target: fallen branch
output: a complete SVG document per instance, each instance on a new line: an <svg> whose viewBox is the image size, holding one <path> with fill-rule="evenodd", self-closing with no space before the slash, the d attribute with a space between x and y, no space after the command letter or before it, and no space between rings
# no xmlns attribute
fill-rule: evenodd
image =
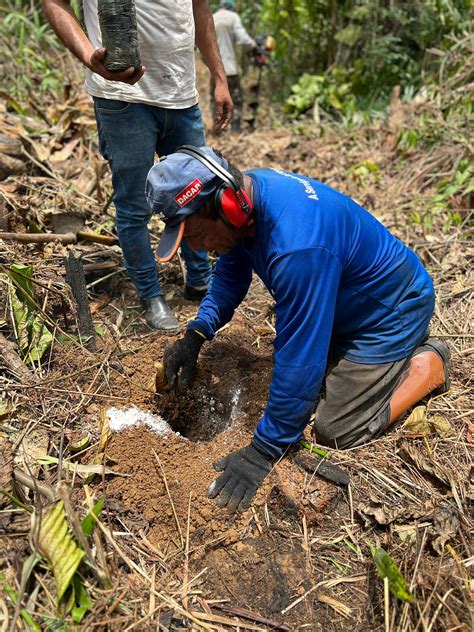
<svg viewBox="0 0 474 632"><path fill-rule="evenodd" d="M0 232L0 239L6 241L14 241L22 243L34 243L38 244L47 243L55 241L58 241L63 244L67 244L76 243L77 239L76 235L72 233L66 233L62 234L58 233L26 233L4 232Z"/></svg>
<svg viewBox="0 0 474 632"><path fill-rule="evenodd" d="M77 316L80 335L88 339L86 346L89 350L94 351L96 347L95 344L95 331L91 315L83 267L80 258L76 257L72 251L64 260L67 281L71 288L77 307Z"/></svg>
<svg viewBox="0 0 474 632"><path fill-rule="evenodd" d="M212 608L220 610L228 614L256 622L268 626L269 630L274 630L280 632L291 632L291 629L285 625L266 618L258 614L239 607L230 607L223 604L213 603ZM237 627L237 622L235 624Z"/></svg>
<svg viewBox="0 0 474 632"><path fill-rule="evenodd" d="M13 476L16 481L21 484L27 487L31 490L39 493L47 498L51 501L54 501L56 498L55 492L51 486L44 482L41 482L35 478L27 474L18 468L13 468Z"/></svg>
<svg viewBox="0 0 474 632"><path fill-rule="evenodd" d="M331 463L326 459L313 454L306 454L299 452L293 458L293 460L297 465L313 475L317 475L334 483L345 486L349 485L350 480L348 472L342 468L336 465Z"/></svg>
<svg viewBox="0 0 474 632"><path fill-rule="evenodd" d="M0 153L0 177L2 180L12 175L20 175L26 172L27 167L24 162L23 162L17 158Z"/></svg>
<svg viewBox="0 0 474 632"><path fill-rule="evenodd" d="M116 236L102 235L87 231L77 231L77 238L85 241L107 245L113 245L118 243Z"/></svg>
<svg viewBox="0 0 474 632"><path fill-rule="evenodd" d="M24 382L28 383L33 381L33 374L24 363L18 354L14 349L14 344L6 339L4 335L0 333L0 346L2 358L5 365L13 374Z"/></svg>
<svg viewBox="0 0 474 632"><path fill-rule="evenodd" d="M0 232L0 239L6 241L13 241L23 243L33 243L40 244L58 241L64 245L75 243L80 239L85 241L109 245L113 245L117 243L116 237L105 235L99 235L95 233L87 231L80 231L76 233L69 232L65 233L30 233L8 232Z"/></svg>

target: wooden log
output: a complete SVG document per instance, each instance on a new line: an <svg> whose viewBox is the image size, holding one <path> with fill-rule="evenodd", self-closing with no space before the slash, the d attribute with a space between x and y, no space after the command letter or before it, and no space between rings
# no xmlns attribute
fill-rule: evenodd
<svg viewBox="0 0 474 632"><path fill-rule="evenodd" d="M0 133L0 153L15 157L20 158L22 154L22 143L20 139L13 136Z"/></svg>
<svg viewBox="0 0 474 632"><path fill-rule="evenodd" d="M107 235L100 235L92 232L86 231L78 231L77 234L77 238L86 241L108 245L115 245L118 241L116 237Z"/></svg>
<svg viewBox="0 0 474 632"><path fill-rule="evenodd" d="M9 241L14 241L24 243L32 243L41 244L56 241L58 241L63 244L67 244L76 243L77 239L76 235L72 233L67 233L63 234L57 233L24 233L4 232L0 232L0 240Z"/></svg>
<svg viewBox="0 0 474 632"><path fill-rule="evenodd" d="M0 134L0 153L5 154L9 156L13 156L16 158L20 158L23 152L23 145L20 139L15 137L8 134Z"/></svg>
<svg viewBox="0 0 474 632"><path fill-rule="evenodd" d="M0 333L0 362L4 364L9 371L23 382L29 383L33 381L33 374L24 363L14 348L14 343L8 341L2 333Z"/></svg>
<svg viewBox="0 0 474 632"><path fill-rule="evenodd" d="M100 262L83 264L84 273L88 273L98 271L116 270L119 266L119 263L116 261L112 261L104 261Z"/></svg>
<svg viewBox="0 0 474 632"><path fill-rule="evenodd" d="M276 632L291 632L291 628L274 620L268 619L262 616L261 615L239 607L231 607L225 604L212 603L212 608L220 610L230 615L240 617L267 626L270 630L274 630ZM237 628L237 621L236 626Z"/></svg>
<svg viewBox="0 0 474 632"><path fill-rule="evenodd" d="M2 197L0 197L0 231L8 231L8 215L9 215L5 199Z"/></svg>
<svg viewBox="0 0 474 632"><path fill-rule="evenodd" d="M326 459L313 454L306 454L302 451L298 451L293 457L293 460L297 465L313 475L315 474L327 480L343 486L348 486L350 482L349 473L342 468L330 462Z"/></svg>
<svg viewBox="0 0 474 632"><path fill-rule="evenodd" d="M81 336L89 338L85 345L90 351L95 351L96 347L95 338L95 331L90 310L86 284L83 266L81 259L75 256L74 252L70 252L68 256L64 258L64 263L66 271L66 279L71 288L77 307L77 318L79 329Z"/></svg>
<svg viewBox="0 0 474 632"><path fill-rule="evenodd" d="M106 235L100 235L87 231L80 231L76 233L71 232L65 233L28 233L6 232L0 232L0 239L7 241L14 241L24 243L35 243L40 244L54 241L58 241L63 244L67 244L76 243L78 239L108 245L113 245L117 243L117 238Z"/></svg>
<svg viewBox="0 0 474 632"><path fill-rule="evenodd" d="M12 175L20 175L26 172L27 168L26 164L21 160L17 158L10 156L6 154L0 153L0 180L3 180Z"/></svg>

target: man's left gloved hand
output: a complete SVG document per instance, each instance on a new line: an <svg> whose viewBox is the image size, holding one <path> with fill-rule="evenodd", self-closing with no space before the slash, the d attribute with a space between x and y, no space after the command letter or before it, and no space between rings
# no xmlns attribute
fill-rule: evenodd
<svg viewBox="0 0 474 632"><path fill-rule="evenodd" d="M214 465L215 470L223 472L208 489L208 498L215 498L220 495L217 503L219 507L228 509L229 513L245 511L250 505L258 488L271 470L273 461L272 457L264 453L252 443L251 444L223 458Z"/></svg>
<svg viewBox="0 0 474 632"><path fill-rule="evenodd" d="M174 387L177 382L180 387L185 387L189 386L196 372L197 359L201 348L206 339L196 331L188 330L184 337L165 349L164 358L164 370L167 382L170 387Z"/></svg>

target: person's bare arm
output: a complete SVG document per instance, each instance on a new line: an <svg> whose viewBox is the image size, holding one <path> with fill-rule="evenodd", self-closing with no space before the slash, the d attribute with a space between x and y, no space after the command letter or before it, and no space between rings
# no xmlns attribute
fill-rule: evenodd
<svg viewBox="0 0 474 632"><path fill-rule="evenodd" d="M140 79L145 70L144 66L139 70L132 68L122 71L108 71L103 64L106 53L106 48L95 49L85 33L75 16L69 0L43 0L43 7L46 17L57 35L68 49L86 66L94 72L109 80L124 82L133 85Z"/></svg>
<svg viewBox="0 0 474 632"><path fill-rule="evenodd" d="M195 32L196 44L203 57L204 61L208 67L215 84L215 91L214 95L216 108L215 112L214 129L220 130L226 127L232 119L233 105L227 83L227 79L217 43L213 19L208 0L193 0L193 9L195 25Z"/></svg>

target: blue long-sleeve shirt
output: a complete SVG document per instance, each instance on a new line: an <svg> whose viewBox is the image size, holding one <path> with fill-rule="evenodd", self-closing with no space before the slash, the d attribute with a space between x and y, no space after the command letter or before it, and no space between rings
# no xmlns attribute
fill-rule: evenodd
<svg viewBox="0 0 474 632"><path fill-rule="evenodd" d="M421 342L426 332L434 308L434 294L432 282L417 256L397 239L376 219L350 198L317 181L299 175L272 169L260 169L246 172L252 178L256 221L255 239L248 241L243 240L218 260L209 290L189 328L199 331L210 340L218 330L231 319L236 308L245 297L251 282L253 270L257 273L275 300L276 332L274 343L274 365L268 403L255 431L254 440L272 455L278 456L291 444L299 440L312 412L324 375L330 343L342 357L357 363L378 364L407 358Z"/></svg>

